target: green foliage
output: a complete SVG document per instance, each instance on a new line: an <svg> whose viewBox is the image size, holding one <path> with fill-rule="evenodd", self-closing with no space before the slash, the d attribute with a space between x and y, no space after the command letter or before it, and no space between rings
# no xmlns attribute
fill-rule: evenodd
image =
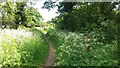
<svg viewBox="0 0 120 68"><path fill-rule="evenodd" d="M51 31L50 35L50 39L53 41L55 49L56 49L56 56L55 65L58 66L62 65L63 66L109 66L113 65L111 66L116 66L118 62L117 61L117 41L114 41L109 44L105 44L100 41L103 40L104 40L104 35L105 37L104 33L97 29L89 33L90 35L90 49L89 53L86 49L86 44L87 46L85 33L78 33L60 31L56 31L52 33Z"/></svg>
<svg viewBox="0 0 120 68"><path fill-rule="evenodd" d="M0 31L0 43L3 43L0 46L0 66L10 67L19 66L35 66L42 65L44 62L47 55L48 49L47 45L44 39L43 38L41 33L35 29L31 29L30 31L22 30L24 29L14 30L8 29L4 29Z"/></svg>
<svg viewBox="0 0 120 68"><path fill-rule="evenodd" d="M116 39L117 27L117 21L118 17L113 9L115 9L115 7L116 3L108 3L110 2L106 3L66 3L66 2L59 5L64 6L64 8L65 9L69 9L69 11L59 12L62 13L56 18L51 20L53 21L50 21L56 23L57 27L64 30L68 30L73 32L78 31L76 32L81 32L85 33L87 31L92 31L95 29L93 28L102 29L103 33L104 31L106 36L105 37L106 40L103 41L106 41L108 43L112 41L114 39ZM73 6L71 7L73 8L65 8L66 7L69 5ZM57 8L60 9L60 8L61 7ZM60 10L62 11L62 9Z"/></svg>
<svg viewBox="0 0 120 68"><path fill-rule="evenodd" d="M44 34L46 34L52 30L56 29L55 28L55 24L50 23L52 24L43 22L39 24L41 25L38 27L34 27L39 30Z"/></svg>
<svg viewBox="0 0 120 68"><path fill-rule="evenodd" d="M38 11L37 10L37 9L30 7L26 5L26 2L3 2L5 3L0 3L0 7L1 11L0 14L1 12L0 20L0 24L1 22L2 26L5 26L2 28L13 28L17 29L19 26L21 24L27 27L30 27L39 26L39 22L40 24L42 20L42 18Z"/></svg>
<svg viewBox="0 0 120 68"><path fill-rule="evenodd" d="M117 35L118 31L117 24L119 22L120 14L119 10L115 10L115 5L118 3L93 3L95 2L90 3L86 3L66 2L62 2L58 4L56 3L51 3L45 2L44 8L50 9L56 6L58 7L58 13L60 13L59 17L54 18L50 21L46 23L42 22L42 18L38 11L35 8L27 6L25 2L3 2L5 3L0 3L0 27L5 28L14 28L18 30L8 29L0 29L0 67L6 66L4 67L25 66L36 66L41 65L44 63L48 50L48 48L42 33L46 34L51 40L54 44L55 49L56 53L55 65L72 66L108 66L112 65L116 66L118 63L117 58L118 60L117 54L118 56L117 45ZM87 47L88 42L87 44L86 32L90 34L90 39L89 46L90 44L90 49L88 52ZM60 31L56 29L56 31L53 31L56 27L64 30L65 31ZM27 27L31 27L29 28L25 28ZM31 28L32 27L36 27L35 28Z"/></svg>
<svg viewBox="0 0 120 68"><path fill-rule="evenodd" d="M40 14L37 10L37 9L30 7L25 9L25 13L26 19L27 19L25 23L27 23L26 26L31 27L36 26L34 25L39 26L42 21L42 18Z"/></svg>
<svg viewBox="0 0 120 68"><path fill-rule="evenodd" d="M2 67L3 55L3 48L1 46L1 42L0 45L0 68Z"/></svg>
<svg viewBox="0 0 120 68"><path fill-rule="evenodd" d="M5 2L7 3L0 3L1 10L0 15L1 13L0 19L1 19L0 23L5 26L4 27L4 28L8 27L9 28L13 28L13 26L17 25L14 23L15 19L14 12L15 12L14 8L15 10L15 5L14 4L10 2Z"/></svg>

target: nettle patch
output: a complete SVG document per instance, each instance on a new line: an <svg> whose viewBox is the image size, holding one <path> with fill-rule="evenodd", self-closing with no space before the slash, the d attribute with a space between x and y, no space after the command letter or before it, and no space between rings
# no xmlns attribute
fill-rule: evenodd
<svg viewBox="0 0 120 68"><path fill-rule="evenodd" d="M50 37L56 39L59 43L55 45L58 45L58 47L56 51L56 58L55 63L56 67L57 65L74 66L79 66L77 65L87 66L85 65L93 66L91 65L95 66L98 65L96 66L105 65L117 65L118 61L117 63L117 54L116 56L117 51L116 42L112 41L114 42L110 44L106 44L100 41L103 40L104 40L104 36L105 36L103 32L99 31L90 32L89 35L90 35L90 39L89 46L90 44L90 49L89 51L85 50L87 49L86 46L88 44L87 42L86 35L85 33L65 32L59 31L57 31L49 34L52 36ZM114 54L114 58L113 56Z"/></svg>
<svg viewBox="0 0 120 68"><path fill-rule="evenodd" d="M4 29L0 31L0 66L19 66L23 65L21 66L32 64L37 64L38 62L35 60L38 59L36 60L43 59L45 58L43 57L46 53L45 49L47 49L47 45L46 47L44 41L41 37L41 34L34 33L36 32L34 30L34 32L21 29L16 30L10 29ZM39 60L39 64L43 63L44 62L40 61ZM37 56L40 58L36 58L36 54L37 52ZM34 63L35 62L37 63Z"/></svg>

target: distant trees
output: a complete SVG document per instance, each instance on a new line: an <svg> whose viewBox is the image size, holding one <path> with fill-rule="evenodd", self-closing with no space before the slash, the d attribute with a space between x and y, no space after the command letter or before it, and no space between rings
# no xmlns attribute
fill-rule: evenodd
<svg viewBox="0 0 120 68"><path fill-rule="evenodd" d="M38 11L36 11L38 10L32 7L27 6L26 2L2 2L4 3L0 3L0 15L1 13L0 18L0 23L2 24L2 28L15 28L16 29L20 26L18 25L23 25L27 27L32 27L36 25L40 25L39 24L42 19L42 18Z"/></svg>
<svg viewBox="0 0 120 68"><path fill-rule="evenodd" d="M117 27L118 17L119 19L118 14L119 16L118 9L117 11L115 5L120 4L117 2L112 3L110 2L101 2L103 3L98 2L94 3L96 2L84 2L86 3L78 2L79 3L75 2L61 2L57 5L58 7L58 13L60 13L60 15L54 19L52 19L52 22L56 23L60 29L62 29L71 31L75 32L74 31L80 32L93 31L94 29L98 29L103 31L105 34L106 35L105 38L109 43L111 39L115 39L117 31ZM46 2L45 5L46 7Z"/></svg>
<svg viewBox="0 0 120 68"><path fill-rule="evenodd" d="M32 7L29 8L25 9L25 14L26 20L25 24L26 23L25 25L26 27L39 26L42 21L43 21L42 17L38 11L36 11L38 10Z"/></svg>

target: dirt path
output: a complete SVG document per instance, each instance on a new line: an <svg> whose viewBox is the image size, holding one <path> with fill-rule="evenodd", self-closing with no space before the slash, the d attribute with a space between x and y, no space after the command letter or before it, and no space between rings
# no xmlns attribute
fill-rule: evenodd
<svg viewBox="0 0 120 68"><path fill-rule="evenodd" d="M48 56L46 60L43 68L46 68L46 66L53 66L55 55L54 48L52 47L52 43L48 40L47 40L49 48L49 52Z"/></svg>

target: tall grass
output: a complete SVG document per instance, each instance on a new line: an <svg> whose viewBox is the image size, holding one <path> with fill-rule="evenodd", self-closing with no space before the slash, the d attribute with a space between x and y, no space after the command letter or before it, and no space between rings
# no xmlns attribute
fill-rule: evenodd
<svg viewBox="0 0 120 68"><path fill-rule="evenodd" d="M39 31L35 30L32 29L28 31L29 30L20 29L16 30L12 29L3 29L1 30L0 31L0 66L13 66L11 67L18 66L36 66L41 65L43 64L47 54L48 49L47 45L45 41L42 37L42 35Z"/></svg>

